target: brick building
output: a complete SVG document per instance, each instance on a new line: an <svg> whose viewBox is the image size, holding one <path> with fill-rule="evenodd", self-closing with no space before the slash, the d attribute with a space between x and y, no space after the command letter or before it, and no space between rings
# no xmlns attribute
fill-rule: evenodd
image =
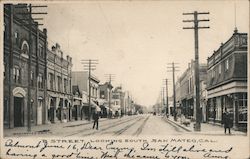
<svg viewBox="0 0 250 159"><path fill-rule="evenodd" d="M30 110L31 124L36 125L45 124L47 119L46 114L47 114L46 103L45 101L47 92L46 91L46 64L47 32L45 28L42 32L38 27L38 23L32 19L32 24L30 28L28 25L28 18L29 20L28 8L26 4L13 5L11 4L5 4L4 7L4 125L9 128L26 126L28 123L28 100L30 96ZM30 85L30 95L28 98L28 89ZM29 63L31 63L29 73ZM28 81L30 75L30 82Z"/></svg>
<svg viewBox="0 0 250 159"><path fill-rule="evenodd" d="M207 108L207 115L210 122L217 123L221 123L222 119L222 115L225 108L231 113L234 118L234 127L237 129L242 129L246 130L247 126L247 33L239 33L236 29L233 35L224 44L222 43L218 50L214 51L214 53L207 59L208 67L207 92L208 103Z"/></svg>

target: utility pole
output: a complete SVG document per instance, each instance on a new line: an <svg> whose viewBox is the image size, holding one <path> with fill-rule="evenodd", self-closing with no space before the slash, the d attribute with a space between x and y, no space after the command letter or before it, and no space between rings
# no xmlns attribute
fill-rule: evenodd
<svg viewBox="0 0 250 159"><path fill-rule="evenodd" d="M171 62L173 63L170 63L168 64L172 66L170 67L166 67L173 70L171 70L167 72L172 72L172 77L173 75L172 79L173 77L173 99L174 113L173 111L174 115L174 120L177 121L177 117L176 102L176 93L175 89L176 91L175 86L175 72L178 71L180 71L175 69L180 67L178 66L175 66L175 63L177 65L177 63Z"/></svg>
<svg viewBox="0 0 250 159"><path fill-rule="evenodd" d="M168 101L168 79L166 79L168 78L164 79L164 82L166 86L166 109L165 113L167 113L164 115L168 116L169 111L168 113L169 106Z"/></svg>
<svg viewBox="0 0 250 159"><path fill-rule="evenodd" d="M108 78L110 88L109 93L109 100L108 98L109 102L109 106L108 117L111 117L110 108L111 110L111 93L112 89L111 86L111 82L114 80L115 76L114 74L105 74L106 78Z"/></svg>
<svg viewBox="0 0 250 159"><path fill-rule="evenodd" d="M31 130L31 111L34 111L32 110L31 109L31 72L32 54L33 54L32 51L33 50L32 45L32 28L33 26L37 27L40 25L44 25L40 23L34 23L34 20L43 20L43 18L32 18L32 15L38 15L47 14L47 12L32 12L32 8L43 8L48 6L44 5L46 6L39 5L35 6L32 6L30 3L27 7L26 3L25 5L19 5L15 6L16 9L28 8L28 12L18 12L15 14L24 15L22 19L21 17L22 23L23 25L28 27L29 31L29 39L28 41L29 45L29 49L28 54L29 52L28 65L28 89L27 93L28 99L27 103L28 125L27 123L28 128L28 132L32 131ZM28 23L25 22L29 21L28 22ZM28 16L25 16L26 15ZM38 74L37 75L38 77Z"/></svg>
<svg viewBox="0 0 250 159"><path fill-rule="evenodd" d="M88 87L89 89L88 94L88 98L89 112L88 119L90 122L91 118L91 113L92 115L91 108L91 71L96 69L96 65L98 64L98 60L90 59L83 59L85 60L81 60L83 65L84 65L84 70L87 70L88 72L88 83L89 87Z"/></svg>
<svg viewBox="0 0 250 159"><path fill-rule="evenodd" d="M211 28L207 26L205 27L199 27L199 22L205 22L210 20L208 19L206 19L198 20L198 15L204 14L202 15L207 15L210 13L208 12L199 12L195 11L192 13L183 13L183 15L192 15L194 16L194 20L183 20L183 22L192 22L194 23L194 27L183 27L183 29L193 29L194 31L195 49L195 96L196 116L196 123L194 127L195 132L196 131L200 131L201 129L201 117L200 100L200 83L199 76L199 58L198 41L198 30L201 29L206 29Z"/></svg>
<svg viewBox="0 0 250 159"><path fill-rule="evenodd" d="M164 100L165 96L165 89L166 88L162 87L162 100L163 104L162 105L164 109L165 103L165 98Z"/></svg>

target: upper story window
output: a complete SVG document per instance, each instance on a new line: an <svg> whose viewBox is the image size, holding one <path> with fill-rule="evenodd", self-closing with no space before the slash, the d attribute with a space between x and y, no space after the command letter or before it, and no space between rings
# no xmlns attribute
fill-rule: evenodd
<svg viewBox="0 0 250 159"><path fill-rule="evenodd" d="M40 43L39 48L38 52L39 50L39 56L42 57L44 56L44 48Z"/></svg>
<svg viewBox="0 0 250 159"><path fill-rule="evenodd" d="M34 72L32 70L30 76L31 86L34 86Z"/></svg>
<svg viewBox="0 0 250 159"><path fill-rule="evenodd" d="M15 83L21 83L21 69L18 67L14 67L13 70L13 79Z"/></svg>
<svg viewBox="0 0 250 159"><path fill-rule="evenodd" d="M17 44L19 39L19 35L18 31L15 31L14 35L15 39L15 43Z"/></svg>
<svg viewBox="0 0 250 159"><path fill-rule="evenodd" d="M4 62L3 72L4 78L5 80L6 75L6 71L5 73L6 69L6 63Z"/></svg>
<svg viewBox="0 0 250 159"><path fill-rule="evenodd" d="M218 73L221 74L221 68L222 70L221 65L222 64L219 64L218 69Z"/></svg>
<svg viewBox="0 0 250 159"><path fill-rule="evenodd" d="M38 79L38 88L43 88L43 75L40 73L39 72Z"/></svg>
<svg viewBox="0 0 250 159"><path fill-rule="evenodd" d="M49 87L50 85L49 89L52 90L54 89L54 77L53 73L49 73Z"/></svg>
<svg viewBox="0 0 250 159"><path fill-rule="evenodd" d="M215 76L215 69L212 69L211 74L212 72L212 78L216 77Z"/></svg>
<svg viewBox="0 0 250 159"><path fill-rule="evenodd" d="M64 92L67 93L67 83L68 83L66 78L64 78Z"/></svg>
<svg viewBox="0 0 250 159"><path fill-rule="evenodd" d="M61 91L62 87L61 89L62 83L62 78L59 76L57 76L58 83L57 81L58 85L58 89L56 90Z"/></svg>
<svg viewBox="0 0 250 159"><path fill-rule="evenodd" d="M23 41L21 48L21 54L23 57L28 58L29 56L28 57L29 53L29 46L27 42L28 41Z"/></svg>
<svg viewBox="0 0 250 159"><path fill-rule="evenodd" d="M229 59L226 59L225 64L225 70L226 72L229 68Z"/></svg>

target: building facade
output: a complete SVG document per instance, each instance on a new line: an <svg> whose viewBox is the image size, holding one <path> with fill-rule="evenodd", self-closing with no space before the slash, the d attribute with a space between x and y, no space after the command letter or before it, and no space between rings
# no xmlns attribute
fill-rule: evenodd
<svg viewBox="0 0 250 159"><path fill-rule="evenodd" d="M47 49L47 91L48 95L47 96L48 122L53 123L60 121L62 122L69 121L72 119L72 99L73 101L72 92L72 79L71 75L72 63L72 58L68 56L67 55L64 59L63 52L60 47L60 45L56 43L54 47L53 45L51 50Z"/></svg>
<svg viewBox="0 0 250 159"><path fill-rule="evenodd" d="M207 115L210 122L217 123L221 123L222 119L222 115L226 107L228 112L230 112L234 118L234 128L246 130L247 126L247 88L247 33L239 33L235 29L234 33L229 40L220 46L218 50L214 51L214 53L207 59L208 67L207 90L208 105L207 106Z"/></svg>
<svg viewBox="0 0 250 159"><path fill-rule="evenodd" d="M123 103L122 98L122 89L119 85L119 87L116 87L113 92L112 95L112 109L114 110L115 116L120 116L122 112L122 101Z"/></svg>
<svg viewBox="0 0 250 159"><path fill-rule="evenodd" d="M27 5L23 4L15 5L9 4L5 4L4 7L4 74L4 125L8 128L27 126L28 122L28 105L30 102L30 117L31 125L36 125L45 124L47 119L46 115L47 111L45 101L47 92L46 91L46 64L47 32L45 28L42 32L38 27L38 23L31 19L32 25L28 26L29 13Z"/></svg>
<svg viewBox="0 0 250 159"><path fill-rule="evenodd" d="M111 83L109 82L105 82L104 84L100 84L99 86L100 92L100 100L101 100L100 104L102 112L102 117L107 117L112 114L113 114L113 111L111 107L112 101L112 96L113 92L112 91L113 87Z"/></svg>
<svg viewBox="0 0 250 159"><path fill-rule="evenodd" d="M98 110L99 111L100 109L98 101L100 97L99 83L100 81L98 78L93 75L89 78L89 74L87 71L73 71L72 74L72 85L77 86L78 86L79 90L79 91L83 93L83 95L85 94L88 96L87 101L87 103L83 102L82 104L81 113L82 118L87 119L90 115L91 117L94 110ZM90 78L90 90L89 87L89 80ZM89 95L90 97L90 107L89 104ZM88 93L90 92L91 94ZM88 108L91 107L90 109Z"/></svg>
<svg viewBox="0 0 250 159"><path fill-rule="evenodd" d="M194 74L195 70L195 63L192 59L191 64L190 62L187 69L178 79L176 85L176 101L181 111L181 115L182 114L186 116L184 117L196 119L195 113L196 115L195 98L196 97L195 90L195 78ZM206 84L206 83L202 81L206 81L207 71L207 65L201 63L199 66L199 74L200 82L199 80L200 86L200 88L204 88L204 84ZM203 105L205 104L203 99L201 97L200 100L202 99L202 102L200 101ZM201 82L203 85L201 86ZM200 92L201 94L201 89Z"/></svg>

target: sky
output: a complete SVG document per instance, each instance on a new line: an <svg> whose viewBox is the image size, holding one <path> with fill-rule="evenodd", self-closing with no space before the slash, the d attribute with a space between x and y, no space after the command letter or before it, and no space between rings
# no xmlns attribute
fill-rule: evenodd
<svg viewBox="0 0 250 159"><path fill-rule="evenodd" d="M64 54L72 57L73 63L73 71L80 71L84 69L80 59L98 59L98 63L96 69L93 73L104 83L107 79L104 74L115 74L113 86L122 86L124 91L129 91L136 103L141 104L146 106L150 106L156 103L164 85L163 79L167 78L172 82L172 76L171 72L167 72L168 63L175 62L180 71L176 72L176 79L187 69L189 63L194 57L194 30L183 30L182 27L187 26L193 26L193 23L183 23L182 20L187 19L193 19L193 16L185 16L181 14L184 12L210 12L210 15L200 15L198 19L210 19L210 22L201 22L199 26L210 26L210 29L199 30L199 51L200 63L206 63L207 57L211 56L214 50L218 49L221 43L227 41L232 35L236 25L239 31L248 33L249 19L249 6L248 1L240 1L174 1L91 1L64 3L59 3L49 2L47 10L48 14L43 22L48 31L48 35L49 47L55 43L59 43ZM169 85L169 95L172 96L172 85Z"/></svg>

